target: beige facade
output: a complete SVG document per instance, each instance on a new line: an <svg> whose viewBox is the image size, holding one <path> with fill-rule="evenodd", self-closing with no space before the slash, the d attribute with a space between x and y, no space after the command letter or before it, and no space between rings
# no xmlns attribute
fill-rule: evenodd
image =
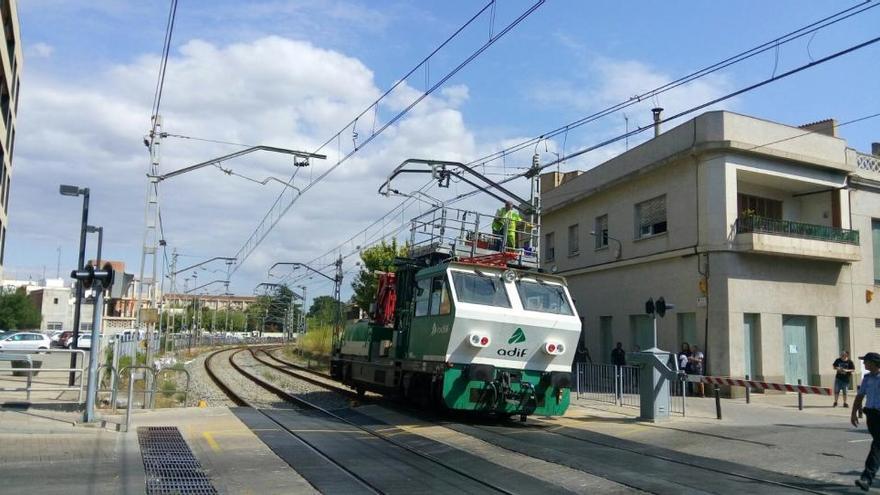
<svg viewBox="0 0 880 495"><path fill-rule="evenodd" d="M813 124L810 131L727 112L708 112L546 192L543 196L542 233L545 237L543 268L567 277L580 314L584 317L584 339L594 361L607 362L611 348L619 340L627 350L652 345L651 321L645 313L644 301L661 296L677 306L658 325L659 348L673 350L686 341L706 349L708 374L752 377L768 380L830 385L834 374L831 363L843 347L857 354L880 349L876 326L880 321L880 300L871 301L875 285L874 246L872 240L872 219L880 219L880 158L855 152L833 134L834 126ZM875 222L876 235L880 235L880 222ZM551 237L554 250L545 249Z"/></svg>
<svg viewBox="0 0 880 495"><path fill-rule="evenodd" d="M259 299L255 296L214 295L183 294L177 293L164 294L163 299L167 308L183 308L191 305L194 300L198 301L198 305L202 307L217 311L223 310L238 311L245 311Z"/></svg>
<svg viewBox="0 0 880 495"><path fill-rule="evenodd" d="M23 60L17 6L15 0L0 0L0 19L4 33L5 49L0 50L0 121L0 191L0 274L4 263L8 221L9 217L8 212L17 113L19 98L21 65Z"/></svg>

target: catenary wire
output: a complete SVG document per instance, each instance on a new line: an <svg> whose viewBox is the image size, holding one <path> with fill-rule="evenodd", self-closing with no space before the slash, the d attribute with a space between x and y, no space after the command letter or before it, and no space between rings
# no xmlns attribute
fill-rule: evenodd
<svg viewBox="0 0 880 495"><path fill-rule="evenodd" d="M469 162L469 165L484 164L489 161L493 161L511 153L540 142L563 132L567 134L570 130L641 101L646 98L669 90L745 60L771 49L777 49L782 44L787 43L829 26L863 13L880 5L867 0L823 18L757 46L715 63L627 100L543 134L539 136ZM409 203L412 198L407 198L368 226L330 250L312 260L313 262L341 249L344 245L352 242L366 231L393 214L400 208ZM457 196L446 203L472 196L475 192ZM522 176L522 174L511 175L505 182ZM569 156L548 164L553 165L566 160ZM631 137L628 132L623 138ZM499 166L497 168L514 168Z"/></svg>
<svg viewBox="0 0 880 495"><path fill-rule="evenodd" d="M272 214L279 205L284 195L283 189L254 231L237 253L235 257L240 260L235 269L241 267L249 256L302 195L309 191L311 187L320 182L352 156L409 112L413 108L485 51L499 39L505 35L543 4L546 0L539 0L479 48L427 90L368 137L359 145L305 186L297 195L292 197L287 205L279 210L275 218L267 228L267 223L271 218ZM332 141L335 137L327 142Z"/></svg>

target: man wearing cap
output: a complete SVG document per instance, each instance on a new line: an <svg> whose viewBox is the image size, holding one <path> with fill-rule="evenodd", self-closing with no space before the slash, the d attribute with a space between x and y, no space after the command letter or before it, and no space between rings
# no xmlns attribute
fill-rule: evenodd
<svg viewBox="0 0 880 495"><path fill-rule="evenodd" d="M860 478L854 483L864 491L868 491L880 466L880 354L873 352L869 352L860 358L863 362L868 372L863 378L853 405L850 421L855 428L859 425L858 412L863 409L868 429L873 439L865 464L865 468Z"/></svg>

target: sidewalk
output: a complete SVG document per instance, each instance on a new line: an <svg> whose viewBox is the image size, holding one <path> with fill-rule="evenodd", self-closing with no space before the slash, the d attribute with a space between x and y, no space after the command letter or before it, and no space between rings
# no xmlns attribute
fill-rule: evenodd
<svg viewBox="0 0 880 495"><path fill-rule="evenodd" d="M849 410L831 407L832 399L826 396L804 396L804 411L797 410L797 394L777 395L753 394L751 404L746 404L744 399L721 399L723 420L716 419L714 398L687 398L687 417L673 416L667 422L647 423L637 421L638 409L621 407L583 399L573 399L571 409L560 422L599 433L688 453L849 486L861 471L871 440L863 421L857 429L849 424Z"/></svg>
<svg viewBox="0 0 880 495"><path fill-rule="evenodd" d="M313 488L275 454L226 408L187 408L135 412L131 431L125 433L87 425L78 425L81 414L44 411L0 409L0 477L3 481L1 493L31 493L67 495L84 493L95 494L143 494L145 490L145 474L136 428L143 426L176 426L219 493L229 494L248 493L264 495L299 493L315 493ZM107 419L117 422L124 421L120 416Z"/></svg>

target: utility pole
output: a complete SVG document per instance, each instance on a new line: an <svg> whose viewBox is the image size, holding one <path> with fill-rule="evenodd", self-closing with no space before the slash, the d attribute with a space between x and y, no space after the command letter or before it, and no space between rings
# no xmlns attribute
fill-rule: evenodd
<svg viewBox="0 0 880 495"><path fill-rule="evenodd" d="M147 176L147 186L144 222L145 228L143 240L136 299L136 323L138 332L145 327L147 343L146 356L146 366L152 366L152 349L151 345L154 322L145 323L143 308L156 308L159 296L156 286L157 266L157 254L160 242L158 227L159 217L158 189L159 179L160 152L162 137L162 118L158 114L153 116L153 127L146 141L150 155L150 170ZM147 372L145 384L149 390L152 386L151 375ZM146 278L146 268L149 259L151 276ZM137 360L132 360L135 365Z"/></svg>
<svg viewBox="0 0 880 495"><path fill-rule="evenodd" d="M305 285L301 286L303 292L303 309L301 312L301 316L302 322L300 328L301 333L305 334L307 330L307 314L308 310L307 297L307 287Z"/></svg>
<svg viewBox="0 0 880 495"><path fill-rule="evenodd" d="M332 342L331 353L333 352L340 337L341 339L342 319L341 287L343 278L342 267L343 261L342 254L340 253L335 263L336 267L334 290L334 295L336 302L336 319L333 338Z"/></svg>

